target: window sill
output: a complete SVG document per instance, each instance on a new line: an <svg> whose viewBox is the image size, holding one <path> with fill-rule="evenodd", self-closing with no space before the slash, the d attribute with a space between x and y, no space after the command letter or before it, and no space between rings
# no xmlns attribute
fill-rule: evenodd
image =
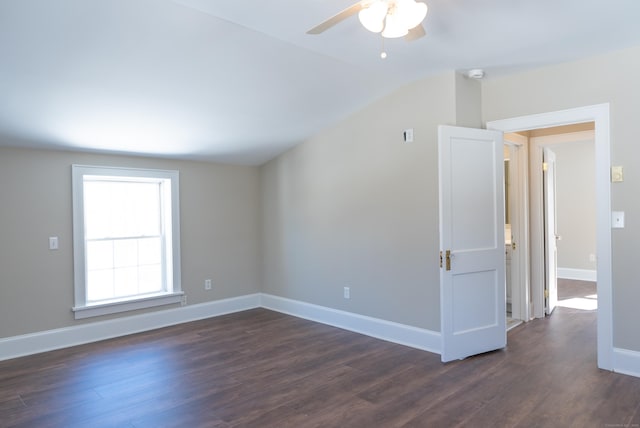
<svg viewBox="0 0 640 428"><path fill-rule="evenodd" d="M81 319L111 314L147 308L165 305L180 303L184 294L183 292L174 292L137 299L83 306L73 307L72 309L75 319Z"/></svg>

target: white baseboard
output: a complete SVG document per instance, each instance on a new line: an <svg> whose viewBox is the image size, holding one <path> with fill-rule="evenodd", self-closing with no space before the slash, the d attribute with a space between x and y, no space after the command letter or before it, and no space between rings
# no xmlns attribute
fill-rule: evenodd
<svg viewBox="0 0 640 428"><path fill-rule="evenodd" d="M268 309L344 329L380 339L439 354L441 349L441 333L415 327L343 311L271 295L263 293L261 297L261 306Z"/></svg>
<svg viewBox="0 0 640 428"><path fill-rule="evenodd" d="M557 267L557 274L558 278L597 282L597 271L595 270L578 269L568 268L563 268Z"/></svg>
<svg viewBox="0 0 640 428"><path fill-rule="evenodd" d="M39 353L131 334L226 314L260 307L260 293L171 309L86 324L0 339L0 361L17 357Z"/></svg>
<svg viewBox="0 0 640 428"><path fill-rule="evenodd" d="M0 339L0 361L103 340L156 329L188 322L261 307L363 334L384 340L440 354L440 333L321 306L265 294L257 293L249 295L194 305L101 321L74 326Z"/></svg>
<svg viewBox="0 0 640 428"><path fill-rule="evenodd" d="M437 332L339 310L266 294L257 293L249 295L189 306L108 320L0 339L0 361L9 359L98 341L222 315L261 307L279 312L325 324L384 340L439 354L441 349L441 334ZM613 353L613 372L640 377L640 352L614 348Z"/></svg>
<svg viewBox="0 0 640 428"><path fill-rule="evenodd" d="M640 377L640 352L618 348L614 348L613 353L613 372L629 375L636 377Z"/></svg>
<svg viewBox="0 0 640 428"><path fill-rule="evenodd" d="M388 341L439 354L441 349L441 333L415 327L325 307L266 294L257 293L239 297L109 320L0 339L0 361L9 359L103 340L183 323L261 307L271 310L314 321ZM617 348L613 349L613 371L622 374L640 377L640 352Z"/></svg>

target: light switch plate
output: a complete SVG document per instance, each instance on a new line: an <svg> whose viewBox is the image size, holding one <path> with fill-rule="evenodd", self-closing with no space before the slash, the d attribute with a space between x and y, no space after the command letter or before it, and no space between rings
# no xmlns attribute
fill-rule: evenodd
<svg viewBox="0 0 640 428"><path fill-rule="evenodd" d="M624 223L625 221L624 216L624 212L620 211L613 211L612 214L611 222L612 224L612 228L624 228Z"/></svg>
<svg viewBox="0 0 640 428"><path fill-rule="evenodd" d="M55 237L49 237L49 249L52 250L57 250L58 248L58 237L54 236Z"/></svg>
<svg viewBox="0 0 640 428"><path fill-rule="evenodd" d="M415 129L412 128L404 130L403 136L404 138L404 142L409 143L413 142L414 140L414 130Z"/></svg>

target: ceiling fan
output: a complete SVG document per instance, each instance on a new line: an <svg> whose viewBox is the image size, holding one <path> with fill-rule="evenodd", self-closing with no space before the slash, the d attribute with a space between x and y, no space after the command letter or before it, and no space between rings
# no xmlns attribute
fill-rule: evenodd
<svg viewBox="0 0 640 428"><path fill-rule="evenodd" d="M361 0L330 18L309 30L306 34L319 34L357 13L361 24L368 30L375 33L381 33L382 37L389 38L405 37L408 41L415 40L425 35L425 31L422 22L426 16L428 8L424 2L413 0Z"/></svg>

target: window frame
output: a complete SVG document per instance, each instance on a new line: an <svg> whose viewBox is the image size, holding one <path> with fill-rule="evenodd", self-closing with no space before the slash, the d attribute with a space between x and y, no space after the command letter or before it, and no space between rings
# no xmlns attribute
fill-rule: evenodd
<svg viewBox="0 0 640 428"><path fill-rule="evenodd" d="M72 309L75 319L79 319L159 306L180 303L184 294L181 286L179 196L179 172L175 170L146 169L123 167L82 165L72 164L73 237L74 277L74 305ZM163 255L163 274L168 273L165 290L158 293L133 296L94 303L87 303L85 230L84 201L84 176L102 176L112 178L122 177L158 180L169 181L162 186L169 186L170 202L163 201L169 204L171 232L167 238L171 244L170 261Z"/></svg>

